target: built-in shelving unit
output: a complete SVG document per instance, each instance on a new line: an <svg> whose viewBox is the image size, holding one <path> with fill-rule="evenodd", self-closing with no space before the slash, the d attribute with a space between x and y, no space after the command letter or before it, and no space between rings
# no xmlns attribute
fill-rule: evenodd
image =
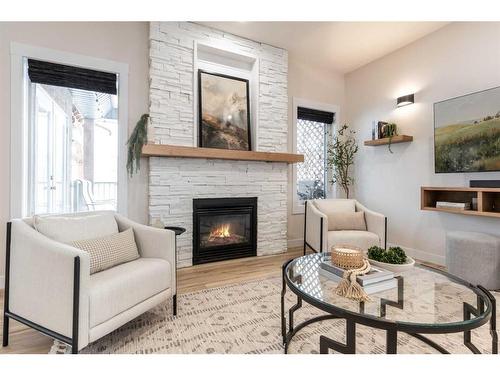
<svg viewBox="0 0 500 375"><path fill-rule="evenodd" d="M370 140L364 141L364 145L367 146L378 146L391 144L407 142L412 142L413 140L413 136L405 135L396 135L398 136L393 136L391 140L389 137L374 140Z"/></svg>
<svg viewBox="0 0 500 375"><path fill-rule="evenodd" d="M266 152L231 150L198 147L178 146L155 144L145 144L142 150L142 156L147 157L176 157L195 158L218 159L233 160L256 161L274 162L295 163L299 163L304 161L304 155L288 153Z"/></svg>
<svg viewBox="0 0 500 375"><path fill-rule="evenodd" d="M500 218L500 188L489 188L445 187L421 187L421 210L445 212L457 214ZM473 197L477 199L477 209L463 210L444 208L436 208L436 201L459 202L461 203L472 202Z"/></svg>

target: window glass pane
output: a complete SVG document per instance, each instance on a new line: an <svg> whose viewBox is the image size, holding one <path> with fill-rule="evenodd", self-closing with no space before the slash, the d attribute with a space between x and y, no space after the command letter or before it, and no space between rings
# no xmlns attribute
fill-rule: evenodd
<svg viewBox="0 0 500 375"><path fill-rule="evenodd" d="M53 139L52 156L53 154L53 169L50 178L52 182L53 194L53 211L58 212L66 212L69 204L68 186L65 186L67 180L66 171L66 150L68 135L68 115L56 105L54 105Z"/></svg>
<svg viewBox="0 0 500 375"><path fill-rule="evenodd" d="M325 165L325 152L326 128L328 125L323 123L299 119L297 122L297 152L304 155L304 162L297 164L297 196L299 201L310 199L325 198L326 196L325 188L326 184L325 175L326 170Z"/></svg>
<svg viewBox="0 0 500 375"><path fill-rule="evenodd" d="M46 213L48 208L48 195L47 186L49 185L48 164L48 139L49 123L50 119L48 110L42 106L40 102L37 102L36 111L36 127L34 137L34 148L35 150L33 178L34 184L32 190L35 197L35 211L41 213Z"/></svg>
<svg viewBox="0 0 500 375"><path fill-rule="evenodd" d="M30 102L35 104L35 109L30 114L30 138L33 144L29 168L29 189L28 205L31 214L88 211L106 209L117 210L117 184L118 118L117 96L95 92L48 85L30 83Z"/></svg>

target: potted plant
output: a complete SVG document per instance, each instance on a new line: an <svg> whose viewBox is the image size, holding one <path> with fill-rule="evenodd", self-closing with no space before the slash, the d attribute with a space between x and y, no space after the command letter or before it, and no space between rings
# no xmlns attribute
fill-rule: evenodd
<svg viewBox="0 0 500 375"><path fill-rule="evenodd" d="M378 246L373 246L368 249L368 258L370 263L381 268L386 269L395 273L396 274L406 271L410 269L414 266L415 262L411 257L407 256L404 250L400 246L391 247L384 249Z"/></svg>
<svg viewBox="0 0 500 375"><path fill-rule="evenodd" d="M143 145L147 143L147 127L149 116L149 114L143 114L137 123L127 142L128 149L127 162L126 166L129 176L132 177L134 173L137 173L140 168L140 158L142 154L142 149Z"/></svg>
<svg viewBox="0 0 500 375"><path fill-rule="evenodd" d="M391 154L392 153L393 153L391 148L392 138L397 135L398 135L397 130L397 125L394 123L389 123L385 125L383 129L384 137L389 138L388 148Z"/></svg>
<svg viewBox="0 0 500 375"><path fill-rule="evenodd" d="M349 125L345 124L338 130L333 142L329 142L327 150L327 163L328 167L332 172L332 184L338 183L344 191L347 198L349 198L350 186L354 184L354 179L350 174L350 168L354 163L354 157L358 150L358 146L354 136L355 132L351 129L349 129Z"/></svg>

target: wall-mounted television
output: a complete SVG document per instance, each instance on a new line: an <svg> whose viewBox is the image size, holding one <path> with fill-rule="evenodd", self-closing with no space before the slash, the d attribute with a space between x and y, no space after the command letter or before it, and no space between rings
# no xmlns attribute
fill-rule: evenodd
<svg viewBox="0 0 500 375"><path fill-rule="evenodd" d="M434 141L435 173L443 173L476 172L500 171L500 86L489 89L434 103Z"/></svg>

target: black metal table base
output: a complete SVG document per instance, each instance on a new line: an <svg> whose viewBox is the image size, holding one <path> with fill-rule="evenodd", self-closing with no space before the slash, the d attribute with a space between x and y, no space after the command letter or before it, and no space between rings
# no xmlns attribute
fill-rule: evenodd
<svg viewBox="0 0 500 375"><path fill-rule="evenodd" d="M434 341L418 332L418 327L414 331L398 329L398 324L389 321L382 323L372 324L369 319L355 321L348 316L340 316L330 313L312 318L294 326L294 313L303 306L303 296L297 295L297 302L288 311L288 331L285 306L286 284L285 277L286 267L292 260L283 264L282 273L281 310L281 327L285 354L287 354L292 339L299 331L313 323L331 319L343 319L346 323L346 342L343 343L328 337L321 335L319 345L321 354L328 354L331 350L344 354L356 354L356 324L384 330L386 331L386 354L397 354L397 340L399 332L408 334L426 344L442 354L449 354L451 353ZM490 333L492 340L491 354L498 354L498 334L496 330L496 301L494 296L485 288L478 286L491 303L492 307L491 315L489 319ZM464 320L468 320L473 316L478 316L484 312L485 306L484 300L478 297L476 308L464 302ZM481 351L471 342L471 329L463 331L464 345L473 353L481 355ZM382 300L384 313L386 305L403 308L403 296L401 291L398 295L398 302ZM443 334L457 331L444 331L433 330L424 333ZM364 311L364 304L359 308Z"/></svg>

